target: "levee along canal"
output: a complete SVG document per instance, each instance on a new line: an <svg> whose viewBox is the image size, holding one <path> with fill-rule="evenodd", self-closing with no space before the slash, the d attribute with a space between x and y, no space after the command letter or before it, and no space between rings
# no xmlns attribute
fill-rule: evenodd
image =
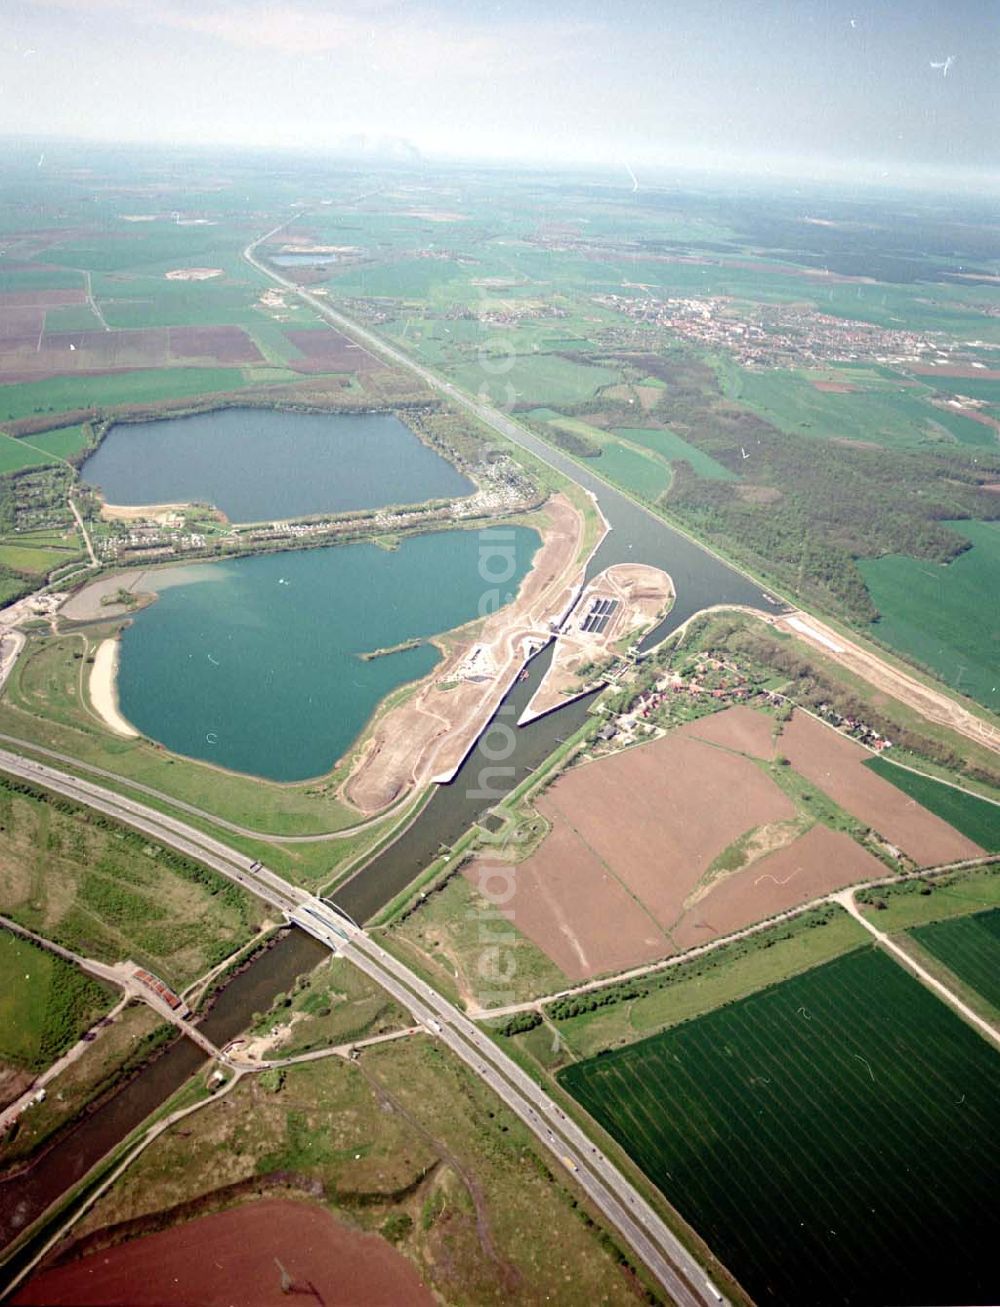
<svg viewBox="0 0 1000 1307"><path fill-rule="evenodd" d="M412 824L333 894L333 900L359 922L371 919L470 827L477 818L507 795L585 720L592 700L588 696L522 727L514 725L540 681L551 656L551 646L530 661L526 678L515 683L452 782L439 787ZM534 440L517 427L512 437L595 494L611 528L588 566L589 577L616 562L647 562L665 569L673 578L677 597L670 613L642 642L651 648L698 611L719 604L735 604L775 611L760 586L539 440ZM11 1243L188 1079L205 1059L188 1040L180 1039L95 1110L81 1120L26 1170L0 1182L0 1250ZM220 1046L245 1029L255 1011L267 1010L276 995L289 988L295 976L313 968L327 955L321 944L294 929L229 983L202 1024L206 1034ZM4 1270L8 1272L25 1253L20 1252Z"/></svg>

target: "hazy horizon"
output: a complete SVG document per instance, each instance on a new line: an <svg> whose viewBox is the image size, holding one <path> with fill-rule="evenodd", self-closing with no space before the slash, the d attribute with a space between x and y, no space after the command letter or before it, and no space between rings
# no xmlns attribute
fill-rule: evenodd
<svg viewBox="0 0 1000 1307"><path fill-rule="evenodd" d="M753 5L707 0L697 6L639 1L612 12L592 0L535 7L521 0L503 4L376 0L106 0L8 0L0 24L0 90L5 134L16 137L53 137L121 144L204 145L421 160L502 162L647 170L675 169L922 186L952 184L988 190L998 185L996 72L1000 33L993 6L980 0L915 0L910 6L831 4L821 0L773 0Z"/></svg>

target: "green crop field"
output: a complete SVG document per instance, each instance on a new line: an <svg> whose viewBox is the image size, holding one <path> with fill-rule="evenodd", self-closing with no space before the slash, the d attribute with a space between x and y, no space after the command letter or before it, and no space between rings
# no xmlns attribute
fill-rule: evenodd
<svg viewBox="0 0 1000 1307"><path fill-rule="evenodd" d="M62 459L67 459L85 449L87 442L87 436L83 426L75 425L45 432L25 438L23 443L43 453Z"/></svg>
<svg viewBox="0 0 1000 1307"><path fill-rule="evenodd" d="M81 556L81 550L75 547L61 548L46 548L14 543L0 542L0 566L39 576L48 572Z"/></svg>
<svg viewBox="0 0 1000 1307"><path fill-rule="evenodd" d="M31 1071L43 1070L78 1039L94 1020L111 1006L111 992L69 962L7 931L0 930L0 1060Z"/></svg>
<svg viewBox="0 0 1000 1307"><path fill-rule="evenodd" d="M841 393L820 391L800 373L780 371L752 372L733 368L728 374L734 397L784 431L821 437L838 437L881 444L891 448L908 448L927 445L934 439L927 423L939 420L938 411L920 398L920 392L910 388L889 390L882 381L877 388ZM979 443L989 444L989 430L983 427L987 439ZM853 385L853 377L846 375L844 381Z"/></svg>
<svg viewBox="0 0 1000 1307"><path fill-rule="evenodd" d="M997 1051L893 961L866 947L704 1017L559 1072L559 1081L621 1144L706 1240L758 1304L992 1301L995 1189L1000 1153L1000 1061Z"/></svg>
<svg viewBox="0 0 1000 1307"><path fill-rule="evenodd" d="M1000 907L987 911L915 927L909 933L918 944L952 971L957 977L979 993L996 1009L1000 1010Z"/></svg>
<svg viewBox="0 0 1000 1307"><path fill-rule="evenodd" d="M95 376L71 376L43 381L0 386L0 421L17 419L39 413L66 413L90 407L145 403L206 393L229 392L245 385L244 372L234 368L180 368L141 370ZM48 461L41 454L31 462ZM11 470L0 462L0 471ZM15 465L26 466L27 461Z"/></svg>
<svg viewBox="0 0 1000 1307"><path fill-rule="evenodd" d="M608 368L580 363L555 355L517 356L507 372L495 372L491 368L503 362L501 358L492 363L489 371L479 364L465 364L452 370L453 379L466 390L476 393L485 385L494 399L503 400L510 386L518 403L533 406L571 404L590 399L602 387L620 382L620 375Z"/></svg>
<svg viewBox="0 0 1000 1307"><path fill-rule="evenodd" d="M19 470L27 467L44 465L54 461L52 457L43 451L14 439L6 435L0 434L0 474Z"/></svg>
<svg viewBox="0 0 1000 1307"><path fill-rule="evenodd" d="M988 851L1000 851L1000 806L987 800L936 780L905 769L882 757L875 757L864 764Z"/></svg>
<svg viewBox="0 0 1000 1307"><path fill-rule="evenodd" d="M951 687L960 689L991 709L1000 709L1000 679L996 674L997 628L984 605L984 597L996 593L1000 571L1000 523L963 521L946 524L971 542L973 547L946 566L898 555L859 560L858 565L881 617L872 629L875 635L889 646L932 670Z"/></svg>
<svg viewBox="0 0 1000 1307"><path fill-rule="evenodd" d="M604 442L602 456L592 464L595 471L631 493L653 503L670 486L671 476L669 467L660 460L637 451L618 441L609 439Z"/></svg>
<svg viewBox="0 0 1000 1307"><path fill-rule="evenodd" d="M735 480L735 474L704 452L669 430L616 428L615 433L631 443L641 445L653 451L669 461L687 461L697 475L710 479L725 480Z"/></svg>

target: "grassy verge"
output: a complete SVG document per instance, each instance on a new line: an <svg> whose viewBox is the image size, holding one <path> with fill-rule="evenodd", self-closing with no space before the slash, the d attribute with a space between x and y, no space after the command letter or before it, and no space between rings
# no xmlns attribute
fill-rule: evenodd
<svg viewBox="0 0 1000 1307"><path fill-rule="evenodd" d="M546 1005L545 1013L564 1050L558 1062L589 1057L609 1048L626 1045L657 1031L685 1022L865 944L868 934L841 909L831 906L813 910L690 960L631 981L625 981ZM524 1035L515 1037L531 1048L532 1043Z"/></svg>
<svg viewBox="0 0 1000 1307"><path fill-rule="evenodd" d="M332 957L314 970L299 977L292 993L276 995L269 1011L255 1016L250 1035L268 1037L270 1045L262 1055L271 1060L294 1056L322 1048L343 1044L400 1029L411 1023L409 1016L374 982L344 959Z"/></svg>
<svg viewBox="0 0 1000 1307"><path fill-rule="evenodd" d="M258 930L265 910L259 901L214 872L94 813L0 776L0 911L40 934L80 954L113 964L126 958L145 964L178 989L220 961Z"/></svg>
<svg viewBox="0 0 1000 1307"><path fill-rule="evenodd" d="M79 1039L95 1020L110 1008L113 992L69 962L10 932L0 930L0 1059L29 1071L42 1071Z"/></svg>
<svg viewBox="0 0 1000 1307"><path fill-rule="evenodd" d="M865 913L880 930L891 933L934 921L975 913L1000 905L1000 862L985 867L924 879L916 879L857 892L857 901Z"/></svg>
<svg viewBox="0 0 1000 1307"><path fill-rule="evenodd" d="M398 944L408 958L419 957L435 986L445 986L467 1006L494 1006L528 999L566 987L568 979L543 952L510 922L457 871L439 888L429 893L409 915L396 921L386 935L386 941Z"/></svg>
<svg viewBox="0 0 1000 1307"><path fill-rule="evenodd" d="M45 1100L24 1112L0 1144L0 1171L26 1160L57 1131L65 1126L176 1033L171 1025L165 1023L144 1004L131 1004L108 1025L102 1027L96 1039L49 1083Z"/></svg>
<svg viewBox="0 0 1000 1307"><path fill-rule="evenodd" d="M383 1234L413 1261L426 1283L445 1301L498 1302L515 1282L524 1300L563 1303L614 1301L622 1296L622 1273L611 1241L567 1180L518 1122L466 1068L432 1040L419 1038L367 1049L355 1065L335 1059L245 1079L222 1103L209 1105L184 1122L184 1134L171 1130L149 1147L79 1226L80 1235L194 1200L206 1210L226 1205L225 1186L256 1178L263 1185L274 1172L291 1172L305 1183L320 1182L335 1210L358 1228Z"/></svg>

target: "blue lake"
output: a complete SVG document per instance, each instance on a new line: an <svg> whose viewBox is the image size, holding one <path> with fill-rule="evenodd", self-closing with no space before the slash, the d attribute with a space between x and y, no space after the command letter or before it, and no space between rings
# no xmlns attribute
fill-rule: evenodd
<svg viewBox="0 0 1000 1307"><path fill-rule="evenodd" d="M111 428L98 450L81 466L82 479L101 488L107 501L117 505L212 502L233 522L267 521L464 496L473 491L472 483L392 414L308 414L253 408L233 408L145 423L120 423Z"/></svg>
<svg viewBox="0 0 1000 1307"><path fill-rule="evenodd" d="M447 631L477 617L480 599L492 587L480 577L481 532L454 530L405 538L393 553L368 543L281 553L184 568L162 574L166 583L156 603L138 612L122 634L118 687L122 712L144 734L179 753L278 781L299 780L324 774L357 738L380 700L403 683L425 676L439 660L438 650L428 645L364 662L358 654ZM514 549L515 570L507 588L515 592L539 544L539 535L528 527L502 528Z"/></svg>

